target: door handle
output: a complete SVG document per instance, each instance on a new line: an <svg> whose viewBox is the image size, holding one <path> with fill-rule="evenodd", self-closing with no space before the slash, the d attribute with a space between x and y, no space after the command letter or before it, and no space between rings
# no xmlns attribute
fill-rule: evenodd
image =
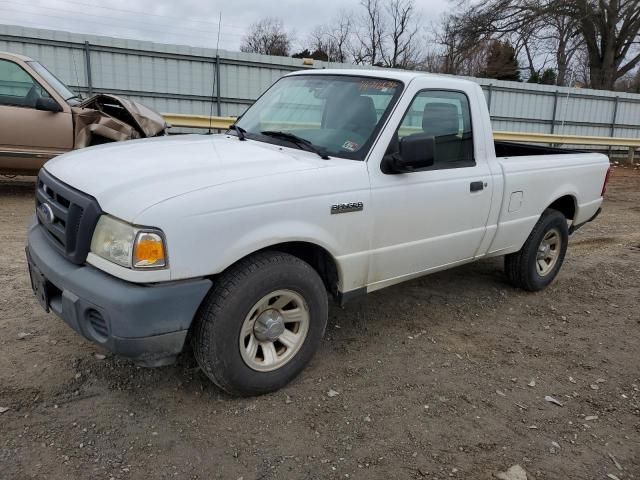
<svg viewBox="0 0 640 480"><path fill-rule="evenodd" d="M470 183L470 191L473 192L479 191L484 189L484 182L482 181L475 181Z"/></svg>

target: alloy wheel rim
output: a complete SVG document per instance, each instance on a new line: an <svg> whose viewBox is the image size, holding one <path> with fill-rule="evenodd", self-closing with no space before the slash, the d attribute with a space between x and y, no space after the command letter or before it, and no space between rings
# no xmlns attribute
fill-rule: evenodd
<svg viewBox="0 0 640 480"><path fill-rule="evenodd" d="M241 356L246 365L254 370L262 372L273 371L285 365L297 354L304 342L308 333L310 316L307 305L302 296L291 290L276 290L266 295L253 305L246 317L240 330L239 345Z"/></svg>
<svg viewBox="0 0 640 480"><path fill-rule="evenodd" d="M544 236L538 248L536 258L536 267L537 271L540 276L546 276L553 270L557 263L560 255L561 246L562 242L559 230L555 229L550 229Z"/></svg>

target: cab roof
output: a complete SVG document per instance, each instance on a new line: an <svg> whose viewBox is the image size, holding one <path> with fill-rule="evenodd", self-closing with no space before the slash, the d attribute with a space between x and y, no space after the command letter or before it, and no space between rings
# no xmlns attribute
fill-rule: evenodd
<svg viewBox="0 0 640 480"><path fill-rule="evenodd" d="M33 61L33 59L24 55L17 54L9 52L0 51L0 58L7 59L15 59L27 62L32 61Z"/></svg>
<svg viewBox="0 0 640 480"><path fill-rule="evenodd" d="M401 81L406 84L417 78L426 78L436 80L443 80L449 82L453 82L457 84L463 83L476 85L475 82L457 77L445 75L422 72L387 69L312 69L293 72L286 76L307 75L336 75L353 76L368 77L388 79Z"/></svg>

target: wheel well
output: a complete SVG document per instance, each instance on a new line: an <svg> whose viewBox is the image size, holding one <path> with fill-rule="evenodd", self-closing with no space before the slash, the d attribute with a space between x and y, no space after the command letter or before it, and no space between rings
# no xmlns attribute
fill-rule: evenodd
<svg viewBox="0 0 640 480"><path fill-rule="evenodd" d="M322 279L329 293L337 298L338 294L338 285L339 277L337 265L332 255L325 249L315 244L307 242L286 242L267 247L261 250L273 250L290 254L304 261L313 267Z"/></svg>
<svg viewBox="0 0 640 480"><path fill-rule="evenodd" d="M566 195L556 200L550 205L547 208L556 210L560 212L568 219L573 220L575 217L576 206L574 197L570 195Z"/></svg>

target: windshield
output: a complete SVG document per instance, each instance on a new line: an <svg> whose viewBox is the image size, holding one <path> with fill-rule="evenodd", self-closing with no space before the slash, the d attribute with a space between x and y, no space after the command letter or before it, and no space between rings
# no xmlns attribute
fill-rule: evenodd
<svg viewBox="0 0 640 480"><path fill-rule="evenodd" d="M68 87L57 78L45 67L41 64L35 61L27 62L50 86L61 96L67 101L75 98L79 98L79 96L68 88Z"/></svg>
<svg viewBox="0 0 640 480"><path fill-rule="evenodd" d="M297 146L283 135L274 135L274 132L283 132L297 136L309 142L314 147L331 156L362 160L366 155L382 124L402 91L402 83L394 80L338 75L298 75L283 78L277 82L245 112L236 125L243 129L247 138L267 142ZM298 148L303 148L298 141Z"/></svg>

